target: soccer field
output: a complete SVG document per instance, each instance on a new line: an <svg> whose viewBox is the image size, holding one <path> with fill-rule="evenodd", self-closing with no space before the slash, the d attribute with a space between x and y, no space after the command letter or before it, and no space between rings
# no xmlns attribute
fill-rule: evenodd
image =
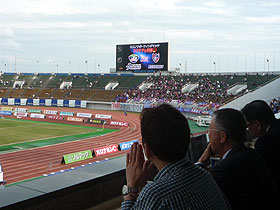
<svg viewBox="0 0 280 210"><path fill-rule="evenodd" d="M13 119L9 119L0 119L0 151L4 151L14 149L10 147L11 143L13 147L20 147L29 148L42 146L59 143L82 139L85 138L97 136L116 131L117 130L111 129L103 129L98 128L83 126L45 122L32 121Z"/></svg>

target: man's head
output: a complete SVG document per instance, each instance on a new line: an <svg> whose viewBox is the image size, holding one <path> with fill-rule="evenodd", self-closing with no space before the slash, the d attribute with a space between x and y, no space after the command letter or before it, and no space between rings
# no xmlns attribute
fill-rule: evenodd
<svg viewBox="0 0 280 210"><path fill-rule="evenodd" d="M253 136L258 137L265 133L265 132L267 128L275 119L273 112L269 106L265 101L259 100L254 100L245 106L241 111L244 116L246 120L247 126L249 130L252 134Z"/></svg>
<svg viewBox="0 0 280 210"><path fill-rule="evenodd" d="M222 157L227 150L233 146L241 144L245 141L246 135L246 123L244 118L240 112L234 109L228 109L222 109L215 112L210 124L209 129L209 137L211 145L211 150L216 156Z"/></svg>
<svg viewBox="0 0 280 210"><path fill-rule="evenodd" d="M170 162L176 161L183 158L186 154L188 150L190 139L190 130L187 119L175 108L167 104L163 104L155 108L149 108L143 110L140 117L141 127L142 141L144 146L147 145L155 156L161 161Z"/></svg>

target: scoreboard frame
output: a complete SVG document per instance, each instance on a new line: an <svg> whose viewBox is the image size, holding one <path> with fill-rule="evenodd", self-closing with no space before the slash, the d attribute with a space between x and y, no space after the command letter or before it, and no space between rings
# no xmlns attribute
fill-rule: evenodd
<svg viewBox="0 0 280 210"><path fill-rule="evenodd" d="M156 43L152 43L130 44L122 44L116 45L116 71L129 72L139 72L137 73L145 72L168 71L169 57L169 42L158 42Z"/></svg>

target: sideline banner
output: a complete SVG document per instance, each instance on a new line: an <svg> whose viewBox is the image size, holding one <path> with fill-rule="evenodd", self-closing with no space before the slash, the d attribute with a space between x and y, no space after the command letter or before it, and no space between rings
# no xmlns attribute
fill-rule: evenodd
<svg viewBox="0 0 280 210"><path fill-rule="evenodd" d="M29 109L28 112L37 113L41 113L43 111L39 109Z"/></svg>
<svg viewBox="0 0 280 210"><path fill-rule="evenodd" d="M0 113L0 115L12 115L12 111L1 110Z"/></svg>
<svg viewBox="0 0 280 210"><path fill-rule="evenodd" d="M138 142L138 140L132 140L132 141L121 143L118 145L118 149L121 150L126 150L130 149L132 145L134 142Z"/></svg>
<svg viewBox="0 0 280 210"><path fill-rule="evenodd" d="M109 125L117 126L128 127L129 124L127 122L119 121L110 121L110 124Z"/></svg>
<svg viewBox="0 0 280 210"><path fill-rule="evenodd" d="M92 116L92 114L90 113L77 113L77 115L75 116L80 117L91 118Z"/></svg>
<svg viewBox="0 0 280 210"><path fill-rule="evenodd" d="M67 117L66 121L67 119L67 121L78 122L83 122L83 118L73 117Z"/></svg>
<svg viewBox="0 0 280 210"><path fill-rule="evenodd" d="M14 112L27 112L27 109L25 108L16 108L15 107Z"/></svg>
<svg viewBox="0 0 280 210"><path fill-rule="evenodd" d="M95 119L88 119L87 122L88 123L98 124L102 125L107 122L105 120Z"/></svg>
<svg viewBox="0 0 280 210"><path fill-rule="evenodd" d="M14 116L23 117L28 117L28 113L27 112L23 113L25 112L14 112Z"/></svg>
<svg viewBox="0 0 280 210"><path fill-rule="evenodd" d="M113 117L110 115L97 114L96 113L95 118L106 119L110 119Z"/></svg>
<svg viewBox="0 0 280 210"><path fill-rule="evenodd" d="M11 107L2 107L1 110L4 111L13 111L13 108Z"/></svg>
<svg viewBox="0 0 280 210"><path fill-rule="evenodd" d="M41 119L45 118L45 115L43 114L31 113L30 116L32 118L40 118Z"/></svg>
<svg viewBox="0 0 280 210"><path fill-rule="evenodd" d="M60 114L60 115L67 116L74 116L74 112L65 112L61 111Z"/></svg>
<svg viewBox="0 0 280 210"><path fill-rule="evenodd" d="M46 114L56 115L58 111L54 110L44 110L43 113Z"/></svg>
<svg viewBox="0 0 280 210"><path fill-rule="evenodd" d="M59 120L64 120L64 117L63 116L55 115L46 115L47 120L48 119Z"/></svg>
<svg viewBox="0 0 280 210"><path fill-rule="evenodd" d="M91 150L85 150L87 151L83 151L75 153L64 155L63 156L61 163L66 164L72 163L88 159L92 158L92 155Z"/></svg>
<svg viewBox="0 0 280 210"><path fill-rule="evenodd" d="M111 107L113 111L114 110L121 110L131 112L141 112L143 110L144 106L144 104L137 104L121 103L112 103Z"/></svg>
<svg viewBox="0 0 280 210"><path fill-rule="evenodd" d="M97 157L100 156L109 154L113 153L118 152L118 145L109 145L111 146L107 146L100 148L94 149L93 151L93 155Z"/></svg>

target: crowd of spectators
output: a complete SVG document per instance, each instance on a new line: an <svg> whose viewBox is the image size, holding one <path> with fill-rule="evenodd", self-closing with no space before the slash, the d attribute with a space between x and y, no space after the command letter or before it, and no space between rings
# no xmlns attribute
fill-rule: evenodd
<svg viewBox="0 0 280 210"><path fill-rule="evenodd" d="M274 99L270 102L270 106L273 111L274 115L275 114L280 112L280 100Z"/></svg>
<svg viewBox="0 0 280 210"><path fill-rule="evenodd" d="M227 95L227 91L229 84L222 80L222 81L217 80L213 81L207 76L202 77L196 76L192 76L186 77L182 75L176 76L161 76L155 77L149 76L144 83L152 85L143 91L138 88L125 92L122 96L126 97L135 101L156 101L163 100L169 102L173 100L178 100L178 102L185 102L190 101L195 102L222 103L227 99L231 97L230 95ZM197 87L193 91L183 93L182 88L188 84L197 84Z"/></svg>

